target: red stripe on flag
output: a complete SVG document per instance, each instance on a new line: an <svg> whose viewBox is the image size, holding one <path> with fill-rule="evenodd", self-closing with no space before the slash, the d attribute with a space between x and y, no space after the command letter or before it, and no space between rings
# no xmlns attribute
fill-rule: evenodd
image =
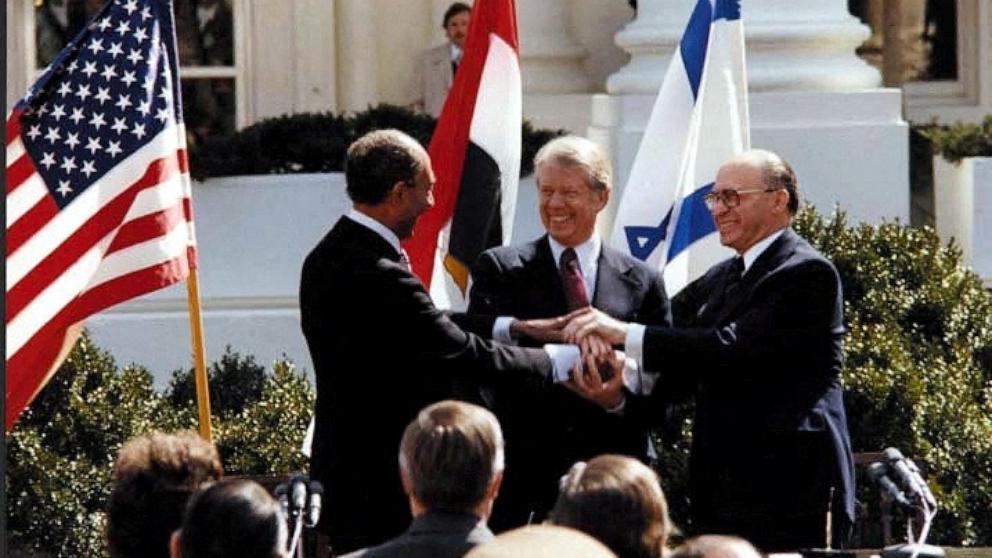
<svg viewBox="0 0 992 558"><path fill-rule="evenodd" d="M36 233L43 226L58 214L58 206L50 196L45 196L12 225L7 231L6 256L8 257L15 252Z"/></svg>
<svg viewBox="0 0 992 558"><path fill-rule="evenodd" d="M5 145L8 145L18 138L21 129L20 124L20 118L22 111L13 111L6 123L6 128Z"/></svg>
<svg viewBox="0 0 992 558"><path fill-rule="evenodd" d="M121 224L137 193L144 189L154 186L166 180L175 173L176 163L174 159L167 158L153 161L143 177L108 203L76 230L55 250L47 256L7 293L6 319L8 323L41 292L101 239Z"/></svg>
<svg viewBox="0 0 992 558"><path fill-rule="evenodd" d="M125 223L115 236L106 253L108 255L115 252L156 237L164 235L171 231L179 224L183 222L182 203L180 202L175 205L164 210L143 216Z"/></svg>
<svg viewBox="0 0 992 558"><path fill-rule="evenodd" d="M28 154L26 152L15 161L7 166L6 171L6 179L7 183L5 187L6 194L9 195L28 179L35 173L35 168Z"/></svg>
<svg viewBox="0 0 992 558"><path fill-rule="evenodd" d="M188 174L189 170L188 155L186 149L182 148L177 150L177 158L179 166L180 172L184 174Z"/></svg>
<svg viewBox="0 0 992 558"><path fill-rule="evenodd" d="M11 429L20 413L30 402L45 374L52 366L60 348L60 342L69 326L92 314L129 299L161 288L182 280L188 272L188 267L183 257L178 257L122 276L97 286L79 297L69 304L44 326L16 353L7 359L7 386L5 419L7 431Z"/></svg>
<svg viewBox="0 0 992 558"><path fill-rule="evenodd" d="M497 34L518 53L518 44L514 0L479 0L474 4L463 57L444 105L429 148L429 152L437 178L434 190L435 205L420 216L412 237L402 243L410 258L412 270L429 289L431 283L438 236L453 214L459 192L478 91L490 43L490 34Z"/></svg>

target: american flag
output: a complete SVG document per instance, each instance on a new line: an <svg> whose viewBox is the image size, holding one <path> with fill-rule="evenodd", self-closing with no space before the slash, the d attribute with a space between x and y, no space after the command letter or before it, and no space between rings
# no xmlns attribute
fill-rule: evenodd
<svg viewBox="0 0 992 558"><path fill-rule="evenodd" d="M6 134L6 427L8 431L57 366L60 350L70 326L112 305L183 280L195 264L195 245L184 129L182 120L171 0L115 0L108 3L57 57L8 116Z"/></svg>

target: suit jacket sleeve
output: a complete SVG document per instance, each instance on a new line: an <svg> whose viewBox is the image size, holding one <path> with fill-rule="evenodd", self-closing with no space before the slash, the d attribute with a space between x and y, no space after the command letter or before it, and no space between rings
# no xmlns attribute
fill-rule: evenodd
<svg viewBox="0 0 992 558"><path fill-rule="evenodd" d="M831 349L810 344L816 339L829 339L840 325L832 323L840 300L840 283L836 271L824 260L808 260L768 275L756 286L746 307L731 321L709 328L647 328L644 340L644 363L647 370L660 369L663 379L670 375L680 375L732 370L760 375L762 366L749 364L767 362L796 352L797 346L812 351Z"/></svg>
<svg viewBox="0 0 992 558"><path fill-rule="evenodd" d="M418 279L395 263L384 260L380 264L383 279L382 298L380 302L388 311L385 315L410 316L409 321L402 326L405 331L384 332L384 338L390 339L403 354L417 355L440 362L459 374L468 371L483 373L510 370L522 370L535 372L547 376L551 370L551 362L544 350L510 347L488 341L480 336L463 330L445 313L434 306L428 294Z"/></svg>

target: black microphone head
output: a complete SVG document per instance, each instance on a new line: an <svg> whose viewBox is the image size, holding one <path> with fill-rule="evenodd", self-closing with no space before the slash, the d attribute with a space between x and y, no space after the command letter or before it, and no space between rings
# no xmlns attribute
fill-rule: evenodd
<svg viewBox="0 0 992 558"><path fill-rule="evenodd" d="M312 479L309 483L309 494L323 494L324 492L323 486L321 482Z"/></svg>
<svg viewBox="0 0 992 558"><path fill-rule="evenodd" d="M874 462L869 465L868 470L869 475L873 481L877 483L884 476L888 474L888 467L885 463L881 462Z"/></svg>
<svg viewBox="0 0 992 558"><path fill-rule="evenodd" d="M904 459L903 454L898 449L893 447L889 447L884 450L884 454L887 461L896 461Z"/></svg>

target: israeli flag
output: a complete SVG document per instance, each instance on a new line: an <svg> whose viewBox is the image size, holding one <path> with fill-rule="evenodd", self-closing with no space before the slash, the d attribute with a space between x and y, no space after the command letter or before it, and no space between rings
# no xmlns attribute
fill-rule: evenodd
<svg viewBox="0 0 992 558"><path fill-rule="evenodd" d="M730 158L750 147L743 24L740 15L740 0L698 0L676 52L670 63L654 105L619 205L610 242L615 248L625 251L662 271L668 293L672 297L716 263L732 255L732 250L722 247L713 221L703 202L703 196L711 190L719 167Z"/></svg>

